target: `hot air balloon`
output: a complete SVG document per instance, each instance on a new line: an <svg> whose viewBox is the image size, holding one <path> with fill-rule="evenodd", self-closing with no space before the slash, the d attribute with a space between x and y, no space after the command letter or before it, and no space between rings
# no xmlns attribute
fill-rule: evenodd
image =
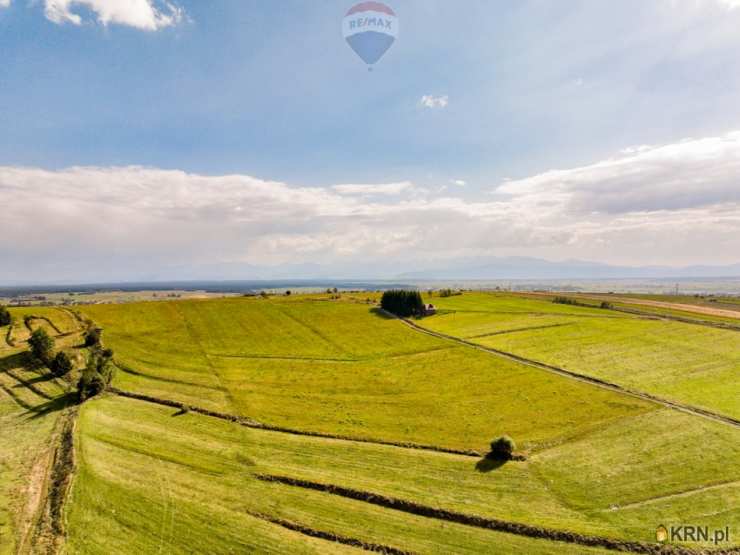
<svg viewBox="0 0 740 555"><path fill-rule="evenodd" d="M350 8L343 20L342 26L343 36L349 45L362 60L370 66L375 63L381 58L394 42L398 34L398 20L393 10L381 2L371 1L366 1L357 4Z"/></svg>

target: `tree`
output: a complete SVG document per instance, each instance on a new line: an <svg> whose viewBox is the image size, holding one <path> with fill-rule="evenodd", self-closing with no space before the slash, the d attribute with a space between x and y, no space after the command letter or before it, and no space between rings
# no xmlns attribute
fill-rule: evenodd
<svg viewBox="0 0 740 555"><path fill-rule="evenodd" d="M51 362L50 367L53 373L58 376L63 376L72 370L73 366L72 361L66 353L59 351Z"/></svg>
<svg viewBox="0 0 740 555"><path fill-rule="evenodd" d="M28 341L33 356L41 361L45 364L49 364L51 360L51 356L54 348L54 340L48 335L44 329L38 327L32 334Z"/></svg>
<svg viewBox="0 0 740 555"><path fill-rule="evenodd" d="M491 441L491 451L487 454L487 458L502 459L508 460L511 459L516 446L513 440L508 436L501 436Z"/></svg>
<svg viewBox="0 0 740 555"><path fill-rule="evenodd" d="M5 306L0 306L0 327L7 326L12 323L12 316L8 310Z"/></svg>
<svg viewBox="0 0 740 555"><path fill-rule="evenodd" d="M389 290L384 292L381 298L381 308L398 316L405 317L413 315L422 315L424 312L424 304L421 295L419 291L405 290Z"/></svg>

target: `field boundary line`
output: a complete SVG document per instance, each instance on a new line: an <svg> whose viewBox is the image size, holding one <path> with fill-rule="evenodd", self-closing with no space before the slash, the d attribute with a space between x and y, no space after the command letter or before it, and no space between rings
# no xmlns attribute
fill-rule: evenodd
<svg viewBox="0 0 740 555"><path fill-rule="evenodd" d="M486 337L508 334L520 332L553 328L562 327L566 326L573 325L573 322L566 322L568 323L563 323L544 325L516 328L507 330L503 330L470 336L469 336L464 339L476 339Z"/></svg>
<svg viewBox="0 0 740 555"><path fill-rule="evenodd" d="M390 314L406 325L420 332L439 338L455 342L516 362L590 384L599 387L659 404L669 408L709 419L736 427L740 427L740 420L735 418L690 405L669 400L644 392L625 387L611 382L544 363L518 355L490 347L484 346L471 341L425 328L405 318L401 318Z"/></svg>
<svg viewBox="0 0 740 555"><path fill-rule="evenodd" d="M5 334L5 341L7 345L11 348L15 348L16 346L14 340L12 339L13 323L13 322L7 326L8 328Z"/></svg>
<svg viewBox="0 0 740 555"><path fill-rule="evenodd" d="M414 552L403 550L390 546L373 543L368 543L358 539L312 528L302 524L279 518L259 513L247 511L247 515L307 536L328 541L359 548L366 551L382 553L389 555L414 555Z"/></svg>
<svg viewBox="0 0 740 555"><path fill-rule="evenodd" d="M356 489L330 484L283 476L264 474L254 474L255 478L270 483L277 483L326 493L410 514L479 528L533 538L632 553L686 555L706 552L683 547L609 538L600 536L587 535L569 531L553 529L432 507L415 502Z"/></svg>
<svg viewBox="0 0 740 555"><path fill-rule="evenodd" d="M622 505L618 505L616 509L605 509L601 512L605 512L614 510L618 511L624 509L628 509L647 505L667 499L687 497L699 492L709 491L735 485L740 484L740 480L735 480L712 484L691 489L685 491L667 494L629 503Z"/></svg>
<svg viewBox="0 0 740 555"><path fill-rule="evenodd" d="M44 321L60 336L64 333L56 324L52 322L50 318L44 316L40 316L31 314L24 316L24 323L29 332L32 333L33 331L30 325L30 320L40 320Z"/></svg>
<svg viewBox="0 0 740 555"><path fill-rule="evenodd" d="M312 437L323 439L361 443L416 450L470 457L482 458L483 453L473 450L458 449L410 442L396 442L387 440L373 439L344 435L302 430L267 424L260 422L248 417L234 415L197 407L181 402L123 390L115 387L109 387L107 391L118 396L182 410L187 410L199 414L212 417L231 422L253 429L299 436Z"/></svg>

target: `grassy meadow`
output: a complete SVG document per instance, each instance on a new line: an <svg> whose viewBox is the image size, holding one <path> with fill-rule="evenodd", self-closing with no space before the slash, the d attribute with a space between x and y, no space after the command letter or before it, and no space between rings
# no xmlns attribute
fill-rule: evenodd
<svg viewBox="0 0 740 555"><path fill-rule="evenodd" d="M494 544L498 553L568 553L593 551L422 518L323 493L255 480L255 474L276 474L350 487L467 513L620 538L651 540L658 514L669 522L685 518L697 523L738 522L737 510L708 517L699 501L717 494L727 507L737 507L738 489L695 491L691 497L664 497L737 476L739 463L723 464L737 454L738 434L721 425L688 417L673 423L667 410L636 417L537 453L525 462L511 462L487 472L477 471L475 458L253 430L195 414L176 415L176 411L133 400L110 397L85 404L81 415L78 447L80 467L69 509L70 545L75 551L96 553L112 547L121 552L154 552L161 546L174 553L192 550L214 553L255 550L274 553L286 549L309 552L322 546L295 533L265 523L252 515L268 515L341 535L421 553L484 552ZM674 443L682 446L690 464L676 459L667 447ZM106 545L83 533L88 529L105 530ZM709 434L714 448L703 451L694 439ZM647 448L644 439L657 433L661 439ZM631 503L625 509L612 507L617 500ZM655 463L640 465L642 455ZM579 473L565 471L573 463ZM628 440L613 441L627 433Z"/></svg>
<svg viewBox="0 0 740 555"><path fill-rule="evenodd" d="M606 553L602 550L455 524L292 485L260 481L259 475L273 475L344 487L476 516L619 540L653 542L657 524L740 528L740 429L524 365L445 339L430 336L379 313L361 296L294 295L290 297L200 299L85 306L80 312L102 327L104 344L114 350L117 368L114 387L303 431L483 451L495 435L512 435L525 459L499 463L477 457L248 428L232 422L106 393L81 405L75 435L76 464L72 488L64 507L66 553L359 553L359 548L301 533L297 528L415 553ZM417 322L438 331L595 375L654 389L708 403L731 414L734 404L718 385L733 391L734 346L723 331L504 294L469 294L433 299L440 313ZM5 449L0 455L0 554L13 553L34 525L43 490L44 465L77 374L56 380L24 355L28 330L22 316L33 314L29 327L44 326L80 368L85 359L79 320L67 309L32 307L14 310L13 345L0 344L0 432Z"/></svg>
<svg viewBox="0 0 740 555"><path fill-rule="evenodd" d="M129 390L250 417L266 423L312 431L468 449L485 449L492 436L509 433L526 449L591 429L609 421L657 409L655 405L612 393L590 385L569 380L408 329L398 321L384 317L365 304L307 299L292 300L230 299L203 302L147 303L90 307L84 312L104 327L105 344L113 348L121 368L113 385Z"/></svg>
<svg viewBox="0 0 740 555"><path fill-rule="evenodd" d="M477 343L670 399L740 418L740 332L665 320L647 319L594 308L556 304L548 301L491 294L467 294L460 297L441 298L436 302L442 311L439 315L423 319L420 324L432 330L467 339ZM526 310L526 314L512 314L516 305Z"/></svg>

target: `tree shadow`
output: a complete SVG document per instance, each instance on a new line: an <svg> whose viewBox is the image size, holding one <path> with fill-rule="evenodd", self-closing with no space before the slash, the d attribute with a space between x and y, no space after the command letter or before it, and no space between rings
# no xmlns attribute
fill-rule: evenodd
<svg viewBox="0 0 740 555"><path fill-rule="evenodd" d="M28 352L20 352L0 358L0 372L22 367L28 367L33 363L32 358Z"/></svg>
<svg viewBox="0 0 740 555"><path fill-rule="evenodd" d="M381 309L377 307L373 308L372 307L369 311L377 317L387 320L397 319L395 317L389 314Z"/></svg>
<svg viewBox="0 0 740 555"><path fill-rule="evenodd" d="M40 374L33 378L25 380L28 384L35 384L42 383L52 381L54 380L56 376L50 372L46 372L45 374Z"/></svg>
<svg viewBox="0 0 740 555"><path fill-rule="evenodd" d="M32 414L31 419L36 419L64 409L77 403L78 395L74 392L69 392L39 405L29 408L27 414Z"/></svg>
<svg viewBox="0 0 740 555"><path fill-rule="evenodd" d="M497 469L504 465L509 460L504 458L497 458L487 455L482 458L476 463L475 467L477 471L483 473L487 473Z"/></svg>

